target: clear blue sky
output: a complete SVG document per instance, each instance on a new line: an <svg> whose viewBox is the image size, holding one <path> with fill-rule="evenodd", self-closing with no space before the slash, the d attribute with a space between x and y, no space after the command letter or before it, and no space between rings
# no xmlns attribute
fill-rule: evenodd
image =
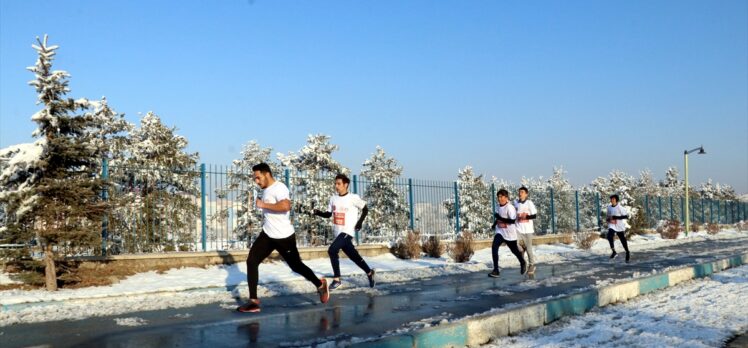
<svg viewBox="0 0 748 348"><path fill-rule="evenodd" d="M50 42L61 46L55 68L71 72L71 97L107 98L112 106L136 123L140 112L155 111L167 124L176 126L205 163L227 164L238 156L242 144L252 139L283 153L301 148L308 133L327 133L342 147L336 157L355 172L379 144L404 165L407 175L419 178L452 179L458 168L471 164L480 172L516 181L522 176L550 176L553 165L564 165L573 184L582 184L615 168L637 175L640 169L650 168L659 179L670 164L682 168L682 150L703 144L709 155L691 159L691 181L699 182L709 178L731 184L740 192L748 192L748 2L743 0L707 1L276 1L4 1L0 2L0 147L30 140L34 126L29 117L38 110L33 89L26 84L33 76L24 69L36 60L31 45L37 35L50 34Z"/></svg>

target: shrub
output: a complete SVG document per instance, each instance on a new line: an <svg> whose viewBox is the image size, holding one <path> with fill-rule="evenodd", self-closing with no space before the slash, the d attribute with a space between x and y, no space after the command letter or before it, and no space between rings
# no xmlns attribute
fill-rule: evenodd
<svg viewBox="0 0 748 348"><path fill-rule="evenodd" d="M426 242L422 245L422 250L427 256L435 258L439 258L443 255L446 250L446 245L442 242L438 236L429 236Z"/></svg>
<svg viewBox="0 0 748 348"><path fill-rule="evenodd" d="M669 220L657 227L657 231L663 239L676 239L681 231L683 230L681 226L680 221L676 220Z"/></svg>
<svg viewBox="0 0 748 348"><path fill-rule="evenodd" d="M717 234L720 230L720 226L718 224L714 223L708 223L706 229L708 234L713 235Z"/></svg>
<svg viewBox="0 0 748 348"><path fill-rule="evenodd" d="M472 233L468 231L463 231L457 238L451 247L449 253L452 259L456 262L464 263L469 261L475 252L474 247L474 237Z"/></svg>
<svg viewBox="0 0 748 348"><path fill-rule="evenodd" d="M596 232L580 232L578 233L573 233L574 244L579 248L585 250L589 250L600 237L600 234Z"/></svg>
<svg viewBox="0 0 748 348"><path fill-rule="evenodd" d="M421 249L420 240L420 232L416 231L408 231L406 236L397 241L394 246L392 246L390 250L392 254L399 258L404 259L416 259L420 258Z"/></svg>

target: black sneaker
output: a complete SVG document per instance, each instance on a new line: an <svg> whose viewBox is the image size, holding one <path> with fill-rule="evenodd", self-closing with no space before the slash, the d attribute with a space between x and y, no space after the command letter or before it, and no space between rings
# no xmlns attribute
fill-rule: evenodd
<svg viewBox="0 0 748 348"><path fill-rule="evenodd" d="M260 304L259 300L250 300L250 301L242 305L237 308L237 311L244 313L257 313L261 311L260 306Z"/></svg>
<svg viewBox="0 0 748 348"><path fill-rule="evenodd" d="M331 291L335 290L340 287L342 286L342 282L339 280L332 280L334 281L330 284L329 289Z"/></svg>
<svg viewBox="0 0 748 348"><path fill-rule="evenodd" d="M499 270L496 270L492 271L492 272L488 274L488 276L494 278L498 278L500 276L500 272Z"/></svg>
<svg viewBox="0 0 748 348"><path fill-rule="evenodd" d="M376 283L376 282L374 278L375 274L375 270L373 269L370 270L372 271L368 274L367 275L369 282L369 284L370 288L374 288Z"/></svg>
<svg viewBox="0 0 748 348"><path fill-rule="evenodd" d="M522 263L520 266L520 272L521 274L525 274L527 270L527 266L526 263Z"/></svg>
<svg viewBox="0 0 748 348"><path fill-rule="evenodd" d="M625 262L628 263L629 263L630 259L630 254L631 253L627 252L625 258Z"/></svg>
<svg viewBox="0 0 748 348"><path fill-rule="evenodd" d="M318 289L318 291L320 298L321 303L326 304L329 300L329 296L330 298L328 284L326 278L319 279L320 280L322 284Z"/></svg>
<svg viewBox="0 0 748 348"><path fill-rule="evenodd" d="M614 251L613 251L610 257L610 259L613 259L617 257L617 253Z"/></svg>

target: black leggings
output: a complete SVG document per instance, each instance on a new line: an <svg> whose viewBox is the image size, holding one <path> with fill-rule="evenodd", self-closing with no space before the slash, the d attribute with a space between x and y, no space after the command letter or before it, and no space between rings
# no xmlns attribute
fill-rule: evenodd
<svg viewBox="0 0 748 348"><path fill-rule="evenodd" d="M320 280L311 269L302 262L296 244L296 239L295 234L283 239L276 239L268 237L263 231L254 242L250 249L247 261L247 276L249 288L250 299L257 299L258 269L260 263L276 250L293 271L301 275L319 288L322 284Z"/></svg>
<svg viewBox="0 0 748 348"><path fill-rule="evenodd" d="M334 240L328 249L328 253L330 258L335 278L340 278L339 252L341 248L351 261L352 261L368 275L372 271L367 264L359 254L352 242L352 236L345 233L340 233Z"/></svg>
<svg viewBox="0 0 748 348"><path fill-rule="evenodd" d="M492 253L494 269L495 271L499 271L499 247L503 244L501 243L506 243L512 253L516 256L522 266L525 262L521 252L519 251L518 244L517 240L511 241L505 240L501 234L496 233L493 240L492 249Z"/></svg>
<svg viewBox="0 0 748 348"><path fill-rule="evenodd" d="M607 238L609 242L610 246L610 248L614 251L615 251L614 244L614 235L617 235L623 246L625 251L628 253L629 251L627 244L627 240L625 236L625 232L618 232L612 229L609 229L607 234Z"/></svg>

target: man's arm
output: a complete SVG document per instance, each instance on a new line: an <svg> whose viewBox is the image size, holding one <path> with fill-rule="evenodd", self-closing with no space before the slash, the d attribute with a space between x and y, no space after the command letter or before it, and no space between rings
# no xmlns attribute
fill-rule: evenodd
<svg viewBox="0 0 748 348"><path fill-rule="evenodd" d="M282 200L274 204L266 203L259 199L256 199L256 206L261 209L269 210L278 213L283 213L291 211L291 201L287 199Z"/></svg>
<svg viewBox="0 0 748 348"><path fill-rule="evenodd" d="M329 218L332 216L332 212L326 211L328 212L323 212L319 210L315 209L313 212L314 215L325 218Z"/></svg>
<svg viewBox="0 0 748 348"><path fill-rule="evenodd" d="M361 229L362 227L363 222L365 219L368 213L368 208L366 205L362 208L362 212L360 217L355 226L355 230L357 231Z"/></svg>

